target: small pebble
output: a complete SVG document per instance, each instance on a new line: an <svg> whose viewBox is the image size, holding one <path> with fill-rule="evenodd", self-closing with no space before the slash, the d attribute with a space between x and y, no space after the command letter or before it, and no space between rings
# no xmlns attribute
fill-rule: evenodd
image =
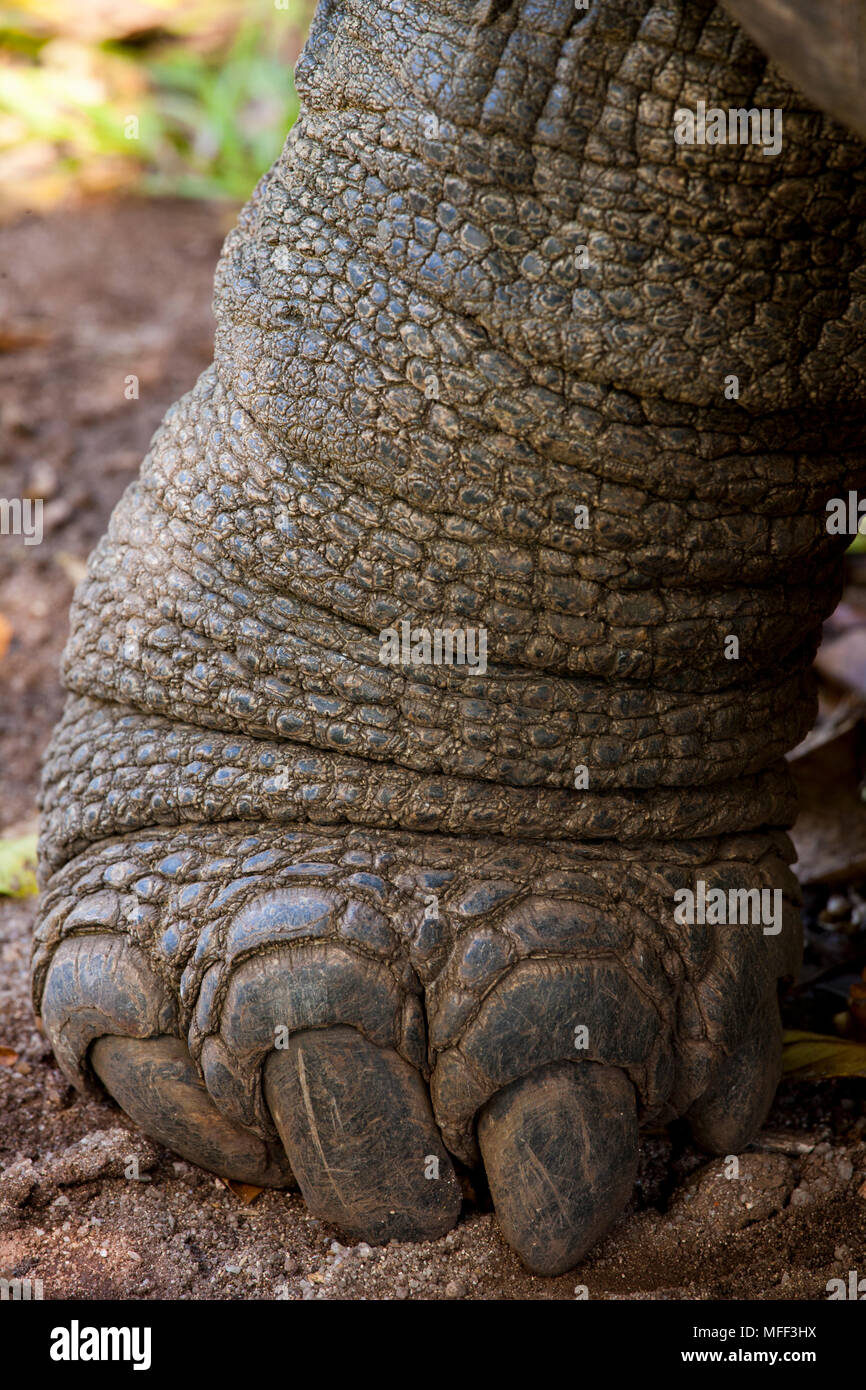
<svg viewBox="0 0 866 1390"><path fill-rule="evenodd" d="M827 916L834 920L848 915L850 911L850 905L849 900L845 896L834 894L828 900L825 911Z"/></svg>
<svg viewBox="0 0 866 1390"><path fill-rule="evenodd" d="M465 1286L459 1281L455 1280L449 1280L446 1285L444 1290L446 1298L456 1300L465 1298L466 1294Z"/></svg>

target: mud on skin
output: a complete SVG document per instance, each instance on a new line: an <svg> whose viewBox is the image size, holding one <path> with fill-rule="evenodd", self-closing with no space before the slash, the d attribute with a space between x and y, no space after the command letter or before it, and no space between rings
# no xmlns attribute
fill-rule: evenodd
<svg viewBox="0 0 866 1390"><path fill-rule="evenodd" d="M313 1212L363 1240L434 1238L457 1222L461 1195L451 1158L485 1168L503 1233L530 1269L551 1274L572 1267L628 1202L641 1123L685 1115L708 1150L736 1153L762 1124L779 1076L778 982L797 973L800 901L786 835L796 804L783 757L815 717L810 658L841 587L842 539L826 532L826 499L863 483L864 178L860 141L807 103L717 6L610 0L581 12L566 0L419 4L323 0L297 73L303 114L227 240L215 279L216 362L167 416L76 593L63 675L70 699L46 759L41 854L45 896L34 948L34 1000L63 1069L78 1085L102 1084L149 1134L220 1175L300 1189ZM677 146L672 112L697 102L784 110L784 146L774 159L752 146ZM425 628L486 628L487 669L382 665L378 634L404 621ZM673 922L674 893L697 885L782 891L782 930Z"/></svg>

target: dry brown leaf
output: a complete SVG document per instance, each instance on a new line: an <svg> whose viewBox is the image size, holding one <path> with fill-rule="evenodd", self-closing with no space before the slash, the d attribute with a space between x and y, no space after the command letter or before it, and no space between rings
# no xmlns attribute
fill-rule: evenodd
<svg viewBox="0 0 866 1390"><path fill-rule="evenodd" d="M846 632L858 628L866 628L866 606L862 603L863 590L846 585L844 596L823 626L823 640L825 644Z"/></svg>
<svg viewBox="0 0 866 1390"><path fill-rule="evenodd" d="M5 1046L0 1046L0 1065L8 1066L12 1066L18 1061L19 1053L13 1049Z"/></svg>
<svg viewBox="0 0 866 1390"><path fill-rule="evenodd" d="M26 326L17 327L13 325L5 328L0 328L0 353L10 353L34 346L41 346L51 341L53 335L45 329Z"/></svg>
<svg viewBox="0 0 866 1390"><path fill-rule="evenodd" d="M0 612L0 660L4 657L9 647L13 633L13 629L11 624Z"/></svg>
<svg viewBox="0 0 866 1390"><path fill-rule="evenodd" d="M819 714L815 725L801 742L786 755L789 762L796 762L809 756L853 730L860 722L866 723L866 700L850 691L837 699L829 700L827 687L821 687L819 698Z"/></svg>
<svg viewBox="0 0 866 1390"><path fill-rule="evenodd" d="M245 1205L251 1204L264 1190L263 1188L231 1179L220 1178L220 1182L227 1188Z"/></svg>
<svg viewBox="0 0 866 1390"><path fill-rule="evenodd" d="M816 735L810 747L795 749L796 758L789 763L800 794L800 812L791 834L798 856L794 871L803 884L847 882L866 876L866 808L860 790L863 771L863 751L866 744L866 724L857 705L847 705L835 714L829 726Z"/></svg>
<svg viewBox="0 0 866 1390"><path fill-rule="evenodd" d="M839 634L823 641L815 658L815 668L823 678L845 689L866 695L866 615L861 615L860 621L846 622Z"/></svg>

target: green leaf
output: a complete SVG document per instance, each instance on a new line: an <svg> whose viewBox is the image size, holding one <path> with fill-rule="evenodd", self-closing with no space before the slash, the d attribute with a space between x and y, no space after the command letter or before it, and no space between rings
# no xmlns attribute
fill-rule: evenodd
<svg viewBox="0 0 866 1390"><path fill-rule="evenodd" d="M34 895L38 892L36 877L36 855L37 835L33 833L19 838L0 840L0 896L24 897Z"/></svg>
<svg viewBox="0 0 866 1390"><path fill-rule="evenodd" d="M794 1030L785 1031L783 1042L783 1071L785 1076L794 1079L803 1079L859 1075L866 1075L866 1045L835 1037Z"/></svg>

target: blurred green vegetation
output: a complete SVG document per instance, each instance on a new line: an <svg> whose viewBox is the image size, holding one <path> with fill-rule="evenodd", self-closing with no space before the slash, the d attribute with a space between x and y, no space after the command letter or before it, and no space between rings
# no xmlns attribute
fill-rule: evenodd
<svg viewBox="0 0 866 1390"><path fill-rule="evenodd" d="M243 200L278 153L298 110L291 74L314 10L314 0L77 0L20 0L13 7L0 7L0 188L4 211L49 206L83 193L121 190L151 194Z"/></svg>

